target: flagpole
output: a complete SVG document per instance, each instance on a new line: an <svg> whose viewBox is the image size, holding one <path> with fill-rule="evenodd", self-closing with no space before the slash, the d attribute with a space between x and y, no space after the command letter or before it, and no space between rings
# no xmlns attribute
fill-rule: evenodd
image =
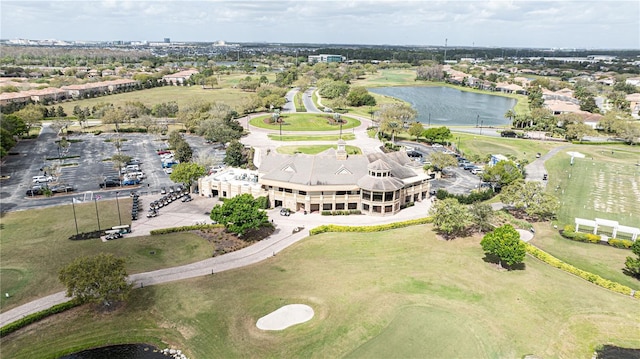
<svg viewBox="0 0 640 359"><path fill-rule="evenodd" d="M72 205L74 217L75 226L76 230L76 234L79 235L79 232L78 227L76 214L75 207L75 200L76 199L72 198Z"/></svg>

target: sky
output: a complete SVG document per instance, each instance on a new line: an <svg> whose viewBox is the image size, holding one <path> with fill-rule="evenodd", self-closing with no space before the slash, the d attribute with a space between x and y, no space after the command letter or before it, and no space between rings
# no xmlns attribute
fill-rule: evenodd
<svg viewBox="0 0 640 359"><path fill-rule="evenodd" d="M393 45L454 46L614 49L640 49L640 0L619 1L613 0L554 1L540 0L531 1L517 0L415 0L411 1L363 0L317 0L271 1L206 0L202 1L178 0L165 1L111 0L35 0L0 0L0 38L6 39L114 41L160 41L168 37L173 42L191 41L212 42L222 40L228 43L243 42Z"/></svg>

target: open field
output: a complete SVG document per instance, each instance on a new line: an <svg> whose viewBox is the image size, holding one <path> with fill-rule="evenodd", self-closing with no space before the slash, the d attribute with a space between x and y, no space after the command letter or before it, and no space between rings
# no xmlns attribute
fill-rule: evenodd
<svg viewBox="0 0 640 359"><path fill-rule="evenodd" d="M103 242L99 239L72 241L67 238L76 233L72 205L61 206L36 210L3 213L0 241L2 252L2 266L0 270L0 289L11 294L11 298L0 297L2 312L35 299L64 289L57 277L58 270L78 256L91 255L107 252L126 259L128 273L141 272L189 263L211 257L214 247L201 237L189 234L175 234L155 236L125 238L107 242ZM95 207L95 203L76 204L76 210L79 232L88 232L98 229ZM97 201L101 229L105 229L119 224L117 210L115 201ZM127 198L120 198L120 209L123 223L130 224L131 200Z"/></svg>
<svg viewBox="0 0 640 359"><path fill-rule="evenodd" d="M634 254L629 250L615 248L611 246L574 241L563 238L557 231L562 228L555 229L548 223L540 223L535 226L536 230L536 234L531 243L558 258L578 268L582 269L627 286L636 290L640 290L640 280L634 278L626 275L622 271L626 258Z"/></svg>
<svg viewBox="0 0 640 359"><path fill-rule="evenodd" d="M301 145L281 146L276 149L277 152L283 154L291 154L300 153L314 155L325 151L330 148L337 149L337 145ZM354 146L346 145L345 149L348 154L362 154L360 148Z"/></svg>
<svg viewBox="0 0 640 359"><path fill-rule="evenodd" d="M283 135L281 136L277 134L268 134L268 138L275 141L337 141L341 138L339 135ZM347 133L342 135L342 139L346 141L356 139L354 134Z"/></svg>
<svg viewBox="0 0 640 359"><path fill-rule="evenodd" d="M341 127L337 124L330 124L328 120L332 118L333 114L286 114L281 116L284 121L282 128L283 131L339 131ZM256 127L278 131L280 130L280 123L275 123L271 124L265 123L265 120L269 118L269 114L264 116L258 116L251 119L250 124ZM345 116L342 116L342 120L347 122L342 125L343 131L356 127L360 125L360 121L356 119Z"/></svg>
<svg viewBox="0 0 640 359"><path fill-rule="evenodd" d="M87 107L91 108L100 103L112 103L116 107L121 107L127 102L133 102L138 101L150 108L154 105L165 102L174 101L178 104L179 108L191 103L200 101L207 102L222 102L232 107L236 106L245 98L251 95L251 93L232 88L203 89L199 86L184 87L182 86L165 86L149 89L129 92L89 99L65 102L60 105L70 117L73 113L73 109L76 105L83 108Z"/></svg>
<svg viewBox="0 0 640 359"><path fill-rule="evenodd" d="M599 218L614 220L625 226L638 226L640 222L640 168L637 164L640 158L640 148L621 145L602 146L584 145L574 145L567 148L546 162L545 166L549 174L549 180L547 190L560 198L561 206L558 215L558 223L563 224L573 224L575 217L590 219ZM584 154L585 158L574 157L574 166L570 164L571 156L566 152L578 152Z"/></svg>
<svg viewBox="0 0 640 359"><path fill-rule="evenodd" d="M528 353L541 357L590 358L596 346L606 343L626 347L640 347L639 326L640 308L636 300L610 292L529 257L525 261L526 269L506 272L484 261L478 237L445 241L437 239L428 225L376 233L329 233L308 238L264 262L245 268L180 282L134 290L130 303L109 313L95 313L86 306L46 319L1 339L4 356L15 358L54 357L80 349L105 344L144 342L183 349L190 358L303 357L350 357L354 358L427 357L518 358ZM257 319L283 305L294 303L310 304L316 314L312 320L281 332L262 332L255 327Z"/></svg>

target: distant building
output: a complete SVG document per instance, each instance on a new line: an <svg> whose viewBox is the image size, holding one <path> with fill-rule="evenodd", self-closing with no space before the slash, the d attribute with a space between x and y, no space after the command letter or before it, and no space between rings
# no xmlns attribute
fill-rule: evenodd
<svg viewBox="0 0 640 359"><path fill-rule="evenodd" d="M199 71L194 69L189 69L191 70L187 70L181 71L176 73L163 76L162 78L167 84L174 85L181 85L185 83L190 79L192 75L199 73Z"/></svg>
<svg viewBox="0 0 640 359"><path fill-rule="evenodd" d="M343 56L339 55L323 54L319 54L321 55L309 55L308 57L308 61L310 64L319 63L319 62L324 63L328 63L337 62L339 63L344 61L347 59Z"/></svg>
<svg viewBox="0 0 640 359"><path fill-rule="evenodd" d="M171 43L170 38L164 38L164 43L170 43L170 41Z"/></svg>

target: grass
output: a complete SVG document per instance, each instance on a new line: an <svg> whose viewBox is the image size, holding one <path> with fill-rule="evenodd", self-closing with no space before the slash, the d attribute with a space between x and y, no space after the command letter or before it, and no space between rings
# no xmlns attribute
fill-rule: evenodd
<svg viewBox="0 0 640 359"><path fill-rule="evenodd" d="M1 339L4 356L14 358L55 357L85 348L107 344L143 342L180 348L191 358L290 357L348 357L352 358L427 357L519 358L528 353L543 357L589 358L597 346L604 343L626 347L640 347L640 337L636 336L640 308L635 300L605 290L529 257L525 261L526 269L508 272L496 269L495 265L484 262L478 237L444 241L437 238L427 225L376 233L329 233L308 238L285 250L275 257L258 264L209 276L135 290L129 304L108 313L96 313L87 305L35 324ZM308 303L316 313L312 320L280 332L259 331L255 326L257 319L287 303Z"/></svg>
<svg viewBox="0 0 640 359"><path fill-rule="evenodd" d="M203 89L199 86L192 86L188 87L178 86L165 86L149 89L129 92L95 98L67 102L60 104L68 115L73 115L73 109L76 105L82 108L87 107L91 108L100 103L112 103L116 107L122 107L128 102L140 101L150 109L153 105L171 101L175 101L180 108L192 103L199 101L208 102L223 102L233 107L239 104L252 94L233 88Z"/></svg>
<svg viewBox="0 0 640 359"><path fill-rule="evenodd" d="M283 131L340 131L340 125L329 123L329 119L332 119L333 114L288 114L280 116L284 121L282 128ZM273 124L265 123L265 120L270 119L269 115L258 116L251 119L250 124L256 127L278 131L280 130L280 125L275 123ZM342 116L342 120L347 122L342 125L343 131L349 129L360 126L360 121L356 119L345 116Z"/></svg>
<svg viewBox="0 0 640 359"><path fill-rule="evenodd" d="M561 206L557 217L560 224L573 224L575 217L588 219L601 218L619 221L621 225L636 226L640 223L640 167L636 165L640 156L640 148L621 145L610 146L576 145L567 148L546 162L545 166L549 174L547 190L560 198ZM574 166L570 164L570 156L566 153L572 151L584 154L585 158L574 157Z"/></svg>
<svg viewBox="0 0 640 359"><path fill-rule="evenodd" d="M8 213L3 214L0 241L2 252L2 265L0 269L0 289L11 294L11 298L0 297L2 312L35 299L64 289L57 279L57 271L78 256L89 256L104 252L111 253L126 259L128 273L134 273L175 266L211 257L213 249L212 245L200 237L190 234L178 234L125 238L105 243L98 239L79 241L72 241L67 238L76 233L72 205L65 205L56 207ZM95 203L75 205L79 231L86 232L97 230ZM101 229L105 229L119 224L117 209L115 201L97 201ZM122 197L119 202L123 224L130 224L131 199Z"/></svg>
<svg viewBox="0 0 640 359"><path fill-rule="evenodd" d="M341 137L338 135L283 135L281 136L277 134L268 134L268 138L275 141L338 141ZM343 134L342 139L346 141L355 139L355 134Z"/></svg>
<svg viewBox="0 0 640 359"><path fill-rule="evenodd" d="M337 149L337 145L328 145L299 145L285 146L281 146L276 149L278 153L285 154L291 154L300 153L314 155L325 151L330 148ZM362 154L360 148L354 146L346 145L345 148L348 154Z"/></svg>
<svg viewBox="0 0 640 359"><path fill-rule="evenodd" d="M632 277L625 275L622 271L626 258L634 254L629 250L619 249L611 246L573 241L562 237L557 230L545 223L541 223L535 226L536 230L536 234L531 243L543 250L564 261L576 267L599 275L605 278L619 283L628 286L633 289L640 290L640 281Z"/></svg>

